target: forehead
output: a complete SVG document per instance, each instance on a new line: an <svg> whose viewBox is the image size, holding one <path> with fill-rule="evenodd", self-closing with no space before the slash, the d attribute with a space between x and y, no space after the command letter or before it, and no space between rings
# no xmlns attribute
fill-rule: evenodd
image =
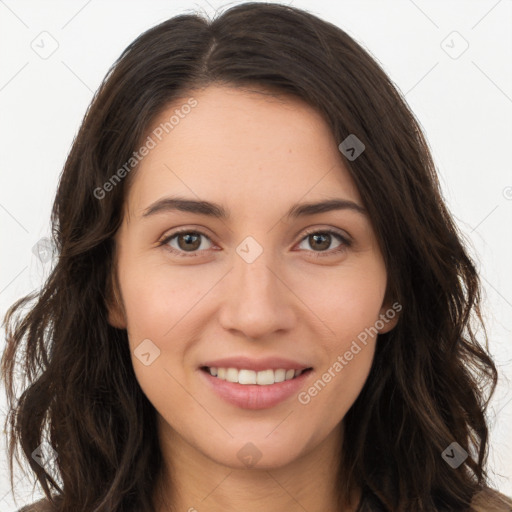
<svg viewBox="0 0 512 512"><path fill-rule="evenodd" d="M238 202L246 207L295 202L302 198L321 198L336 195L360 202L358 191L344 164L338 149L338 144L321 114L301 100L290 96L275 97L252 91L223 86L210 86L204 89L194 90L166 107L155 119L147 133L155 142L154 146L140 162L132 184L129 200L137 211L152 201L169 193L181 193L231 204ZM191 108L183 108L190 97L197 103ZM160 133L160 139L154 133Z"/></svg>

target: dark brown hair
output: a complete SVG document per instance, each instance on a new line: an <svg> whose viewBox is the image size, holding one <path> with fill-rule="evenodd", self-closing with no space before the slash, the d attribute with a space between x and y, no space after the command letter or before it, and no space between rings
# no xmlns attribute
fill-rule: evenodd
<svg viewBox="0 0 512 512"><path fill-rule="evenodd" d="M362 391L345 418L344 462L339 469L339 501L354 488L364 488L363 504L377 499L385 511L465 511L488 484L485 468L488 440L485 411L497 381L497 371L487 351L485 329L480 342L476 333L483 324L480 312L480 286L477 273L444 202L427 142L406 102L374 59L343 30L300 9L276 4L246 3L231 8L212 21L191 14L176 16L143 33L125 50L108 73L90 105L63 169L52 213L53 235L59 259L42 289L16 302L6 315L7 344L1 363L11 411L7 422L12 487L13 457L20 449L56 511L118 512L151 511L156 478L163 465L156 429L155 410L140 389L132 367L126 331L110 326L106 309L115 288L115 248L113 238L121 223L126 187L136 169L100 197L96 192L131 158L155 118L172 100L213 83L271 92L296 96L316 108L324 117L338 143L353 133L365 144L365 151L353 161L340 154L369 212L389 274L387 296L403 305L397 328L379 337L373 367ZM57 453L58 479L30 456L45 438ZM440 454L455 440L471 455L457 470L449 466ZM14 379L19 372L23 378L23 392L17 398Z"/></svg>

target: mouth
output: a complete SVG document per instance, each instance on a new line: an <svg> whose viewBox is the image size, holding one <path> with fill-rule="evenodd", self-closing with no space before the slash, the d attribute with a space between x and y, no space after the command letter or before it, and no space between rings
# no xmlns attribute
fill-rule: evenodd
<svg viewBox="0 0 512 512"><path fill-rule="evenodd" d="M302 375L311 371L312 367L297 369L269 369L258 371L243 368L203 366L200 369L211 376L231 383L243 385L250 385L265 386L272 385L296 379Z"/></svg>
<svg viewBox="0 0 512 512"><path fill-rule="evenodd" d="M254 410L271 409L281 403L285 403L298 394L302 388L308 385L310 378L314 371L312 367L292 369L286 369L282 368L262 370L253 370L242 368L226 367L202 366L197 369L207 389L227 403L239 409Z"/></svg>

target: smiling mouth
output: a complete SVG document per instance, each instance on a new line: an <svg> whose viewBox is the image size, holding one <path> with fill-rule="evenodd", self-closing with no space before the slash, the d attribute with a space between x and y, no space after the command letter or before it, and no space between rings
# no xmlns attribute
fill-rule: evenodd
<svg viewBox="0 0 512 512"><path fill-rule="evenodd" d="M304 373L311 371L313 368L299 369L275 369L277 370L270 369L259 371L244 369L202 366L201 370L216 378L229 382L244 385L259 385L263 386L276 384L282 382L295 379Z"/></svg>

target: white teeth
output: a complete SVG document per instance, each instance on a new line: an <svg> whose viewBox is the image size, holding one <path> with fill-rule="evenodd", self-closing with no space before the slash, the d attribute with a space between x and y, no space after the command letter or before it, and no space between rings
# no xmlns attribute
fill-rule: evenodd
<svg viewBox="0 0 512 512"><path fill-rule="evenodd" d="M234 368L229 368L226 370L226 374L225 379L226 381L235 383L238 382L238 370Z"/></svg>
<svg viewBox="0 0 512 512"><path fill-rule="evenodd" d="M256 384L257 382L257 376L256 372L244 369L241 369L238 374L238 378L237 382L241 384Z"/></svg>
<svg viewBox="0 0 512 512"><path fill-rule="evenodd" d="M260 385L269 385L274 384L275 380L274 374L274 370L268 369L270 370L266 370L257 372L256 379L256 383Z"/></svg>
<svg viewBox="0 0 512 512"><path fill-rule="evenodd" d="M211 375L226 381L234 383L244 384L272 385L271 384L282 382L286 380L290 380L300 375L305 370L291 370L280 369L274 370L270 369L256 372L251 370L245 369L237 370L239 369L233 368L209 367L208 370Z"/></svg>
<svg viewBox="0 0 512 512"><path fill-rule="evenodd" d="M282 382L285 380L286 374L286 370L282 369L279 369L274 371L274 382L279 383L277 382Z"/></svg>

